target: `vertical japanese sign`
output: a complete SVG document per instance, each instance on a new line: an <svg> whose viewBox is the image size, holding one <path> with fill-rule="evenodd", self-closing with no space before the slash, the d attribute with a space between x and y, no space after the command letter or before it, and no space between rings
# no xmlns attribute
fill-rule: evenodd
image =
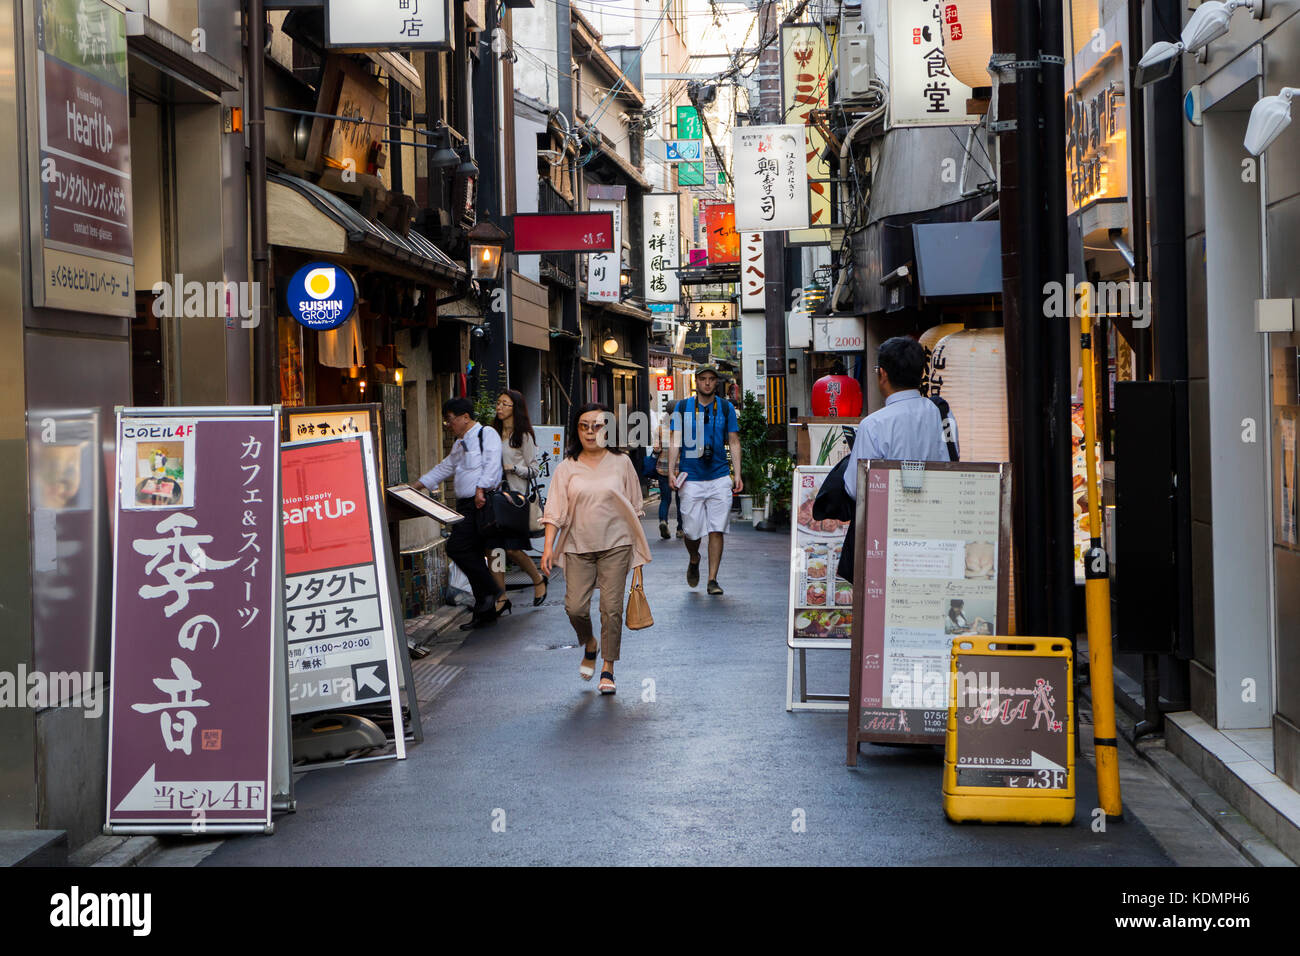
<svg viewBox="0 0 1300 956"><path fill-rule="evenodd" d="M789 125L739 127L735 128L733 157L736 228L741 231L762 232L809 228L810 221L805 129L801 126Z"/></svg>
<svg viewBox="0 0 1300 956"><path fill-rule="evenodd" d="M783 114L785 118L801 123L805 127L806 143L805 159L810 191L810 230L793 230L787 238L788 244L824 244L829 241L829 226L832 217L830 183L833 173L830 164L822 158L827 142L809 115L813 109L827 109L829 102L829 82L833 65L825 34L819 25L787 25L782 27L781 40L782 44Z"/></svg>
<svg viewBox="0 0 1300 956"><path fill-rule="evenodd" d="M107 824L200 830L209 823L268 826L271 809L272 679L280 577L278 514L278 413L268 408L223 415L217 410L185 410L187 417L119 415L115 541ZM123 508L134 485L139 447L178 438L192 442L186 468L188 503L156 499Z"/></svg>
<svg viewBox="0 0 1300 956"><path fill-rule="evenodd" d="M677 302L681 293L676 270L679 264L679 252L680 234L678 208L679 199L676 193L651 193L643 195L643 226L644 240L645 298L646 302Z"/></svg>
<svg viewBox="0 0 1300 956"><path fill-rule="evenodd" d="M33 184L33 292L35 305L114 315L135 315L130 147L125 15L100 0L46 0L35 8L37 117L39 126L32 175L38 177Z"/></svg>
<svg viewBox="0 0 1300 956"><path fill-rule="evenodd" d="M950 74L943 48L944 38L961 29L955 4L925 0L889 0L889 127L974 124L980 117L966 114L966 102L972 95L971 90Z"/></svg>
<svg viewBox="0 0 1300 956"><path fill-rule="evenodd" d="M764 238L762 232L744 232L741 236L741 311L764 311L766 307L765 294Z"/></svg>
<svg viewBox="0 0 1300 956"><path fill-rule="evenodd" d="M682 140L702 140L704 136L702 120L694 106L678 106L676 110L677 124L677 139ZM704 166L703 162L686 162L677 164L678 185L696 185L705 185Z"/></svg>
<svg viewBox="0 0 1300 956"><path fill-rule="evenodd" d="M706 234L708 262L715 265L720 264L738 263L740 259L740 238L735 228L735 208L733 203L714 203L706 205L703 212Z"/></svg>
<svg viewBox="0 0 1300 956"><path fill-rule="evenodd" d="M533 426L537 445L537 457L533 463L537 473L536 482L539 494L539 506L544 510L554 470L564 458L564 426Z"/></svg>
<svg viewBox="0 0 1300 956"><path fill-rule="evenodd" d="M355 437L286 444L282 448L286 626L290 708L293 715L393 701L399 756L404 756L396 683L399 678L394 650L395 626L383 540L371 435L367 433Z"/></svg>
<svg viewBox="0 0 1300 956"><path fill-rule="evenodd" d="M591 199L589 203L591 211L610 212L613 218L613 252L592 253L588 258L588 301L599 302L619 302L621 293L620 280L622 240L622 203L614 200Z"/></svg>

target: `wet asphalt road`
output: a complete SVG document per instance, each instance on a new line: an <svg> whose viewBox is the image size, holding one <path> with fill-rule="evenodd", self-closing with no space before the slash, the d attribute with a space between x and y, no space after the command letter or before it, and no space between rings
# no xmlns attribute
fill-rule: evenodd
<svg viewBox="0 0 1300 956"><path fill-rule="evenodd" d="M563 609L562 578L554 577L547 605L536 609L518 591L515 612L492 627L474 632L445 662L465 669L424 713L425 740L402 762L386 761L313 772L296 778L297 813L279 816L274 835L230 838L205 861L206 865L630 864L635 865L1168 865L1171 861L1137 818L1095 834L1088 823L1097 783L1086 761L1079 762L1076 824L1070 827L958 826L947 823L941 810L941 750L863 745L857 769L844 766L846 717L840 713L787 713L784 708L788 537L734 523L719 578L727 594L716 598L684 586L685 553L679 540L660 541L654 522L645 523L655 557L644 577L656 627L624 635L617 696L603 697L577 674L581 657ZM809 652L811 692L848 690L848 652ZM800 809L807 823L803 833L791 827Z"/></svg>

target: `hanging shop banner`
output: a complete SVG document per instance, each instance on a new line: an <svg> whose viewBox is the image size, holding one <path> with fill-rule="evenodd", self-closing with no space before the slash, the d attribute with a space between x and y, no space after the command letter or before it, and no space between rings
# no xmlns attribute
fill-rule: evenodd
<svg viewBox="0 0 1300 956"><path fill-rule="evenodd" d="M617 252L612 214L608 211L598 211L593 204L593 209L588 211L560 213L520 213L511 217L512 234L512 251L517 254Z"/></svg>
<svg viewBox="0 0 1300 956"><path fill-rule="evenodd" d="M820 25L790 24L781 27L783 97L783 117L804 125L806 138L806 164L810 194L810 221L813 228L793 231L787 236L787 245L826 244L830 238L831 204L830 181L835 174L824 156L826 139L809 116L814 109L826 109L829 105L829 81L834 68L825 33Z"/></svg>
<svg viewBox="0 0 1300 956"><path fill-rule="evenodd" d="M865 329L865 318L857 316L845 317L812 317L812 349L817 352L845 352L860 353L864 350L866 342Z"/></svg>
<svg viewBox="0 0 1300 956"><path fill-rule="evenodd" d="M678 302L680 295L679 281L676 271L680 262L679 198L677 193L652 193L643 195L643 218L645 278L645 298L647 302Z"/></svg>
<svg viewBox="0 0 1300 956"><path fill-rule="evenodd" d="M537 474L536 482L539 493L539 505L544 510L554 470L563 459L565 454L564 437L564 426L534 426L535 439L537 444L537 456L533 464Z"/></svg>
<svg viewBox="0 0 1300 956"><path fill-rule="evenodd" d="M326 46L350 48L437 48L449 46L449 21L448 0L326 0Z"/></svg>
<svg viewBox="0 0 1300 956"><path fill-rule="evenodd" d="M115 523L107 815L108 826L147 827L158 832L217 824L262 829L270 824L274 651L280 603L278 412L272 408L186 409L174 418L167 409L124 409L118 416L117 514ZM189 442L181 479L186 486L180 501L135 502L139 456L156 435L158 444Z"/></svg>
<svg viewBox="0 0 1300 956"><path fill-rule="evenodd" d="M918 3L913 0L888 0L889 40L889 127L974 124L981 117L966 114L966 101L972 97L972 90L951 75L943 48L943 39L955 30L958 38L962 29L954 4Z"/></svg>
<svg viewBox="0 0 1300 956"><path fill-rule="evenodd" d="M765 311L765 279L764 240L762 232L743 232L741 236L741 311Z"/></svg>
<svg viewBox="0 0 1300 956"><path fill-rule="evenodd" d="M704 136L703 123L695 107L687 105L676 107L677 133L679 140L693 140L701 142L701 154L703 151L702 139ZM695 156L696 162L683 162L677 166L678 186L699 186L705 184L704 167L701 156Z"/></svg>
<svg viewBox="0 0 1300 956"><path fill-rule="evenodd" d="M807 641L817 641L823 648L827 639L842 639L842 647L849 648L854 614L852 584L835 576L848 523L831 519L817 520L811 515L815 498L831 467L800 466L795 469L792 509L795 516L794 533L791 537L791 552L789 594L789 647L807 646Z"/></svg>
<svg viewBox="0 0 1300 956"><path fill-rule="evenodd" d="M919 4L912 0L889 0L889 126L956 126L977 123L979 116L966 116L966 101L971 98L971 89L950 73L944 51L944 38L956 30L960 36L962 28L955 4Z"/></svg>
<svg viewBox="0 0 1300 956"><path fill-rule="evenodd" d="M738 127L734 130L733 158L736 226L738 230L758 232L809 228L809 198L804 127L792 125Z"/></svg>
<svg viewBox="0 0 1300 956"><path fill-rule="evenodd" d="M396 686L399 679L395 650L396 627L388 583L388 552L383 543L382 516L371 434L282 445L286 628L290 705L293 715L392 701L395 727L403 726ZM399 757L405 756L401 733L396 735Z"/></svg>
<svg viewBox="0 0 1300 956"><path fill-rule="evenodd" d="M740 259L740 238L735 228L735 208L733 203L712 203L705 206L703 212L706 235L708 263L715 265L738 263Z"/></svg>
<svg viewBox="0 0 1300 956"><path fill-rule="evenodd" d="M357 299L356 284L347 270L332 263L318 261L307 264L296 271L287 284L285 294L289 314L301 325L311 330L325 331L337 328L350 318L355 311Z"/></svg>
<svg viewBox="0 0 1300 956"><path fill-rule="evenodd" d="M947 728L951 641L958 635L995 635L1007 618L1010 510L1010 477L1005 464L859 461L856 529L855 596L847 762L855 765L859 741L930 743L942 740Z"/></svg>
<svg viewBox="0 0 1300 956"><path fill-rule="evenodd" d="M33 297L34 305L121 316L135 316L127 48L125 14L100 0L50 0L33 5L36 43L35 76L29 74L30 89L37 90L34 128L29 132L29 167L31 171Z"/></svg>
<svg viewBox="0 0 1300 956"><path fill-rule="evenodd" d="M735 302L729 301L695 301L691 303L687 316L689 320L700 322L732 322L736 319Z"/></svg>
<svg viewBox="0 0 1300 956"><path fill-rule="evenodd" d="M611 214L613 223L613 251L591 254L588 258L588 301L599 302L619 302L621 295L620 279L622 240L622 203L617 201L594 199L589 201L590 210L597 212L607 212Z"/></svg>

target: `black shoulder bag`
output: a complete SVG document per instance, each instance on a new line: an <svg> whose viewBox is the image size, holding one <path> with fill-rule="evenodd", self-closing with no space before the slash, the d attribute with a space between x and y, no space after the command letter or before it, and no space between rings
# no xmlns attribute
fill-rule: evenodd
<svg viewBox="0 0 1300 956"><path fill-rule="evenodd" d="M494 536L529 537L530 516L527 496L511 489L503 474L500 486L485 492L486 502L484 507L479 510L479 528L482 533ZM479 435L480 458L484 453L482 425Z"/></svg>

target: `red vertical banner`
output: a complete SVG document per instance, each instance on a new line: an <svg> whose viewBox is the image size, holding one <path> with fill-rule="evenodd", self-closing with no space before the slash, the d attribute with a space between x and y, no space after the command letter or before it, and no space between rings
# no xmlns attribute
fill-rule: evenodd
<svg viewBox="0 0 1300 956"><path fill-rule="evenodd" d="M196 410L182 419L152 408L148 418L126 413L119 417L107 814L108 825L201 832L209 824L267 826L271 816L272 679L281 580L278 527L278 414L270 409L230 416Z"/></svg>
<svg viewBox="0 0 1300 956"><path fill-rule="evenodd" d="M735 210L734 203L714 203L705 207L704 216L707 241L708 260L711 265L739 263L740 259L740 237L735 228Z"/></svg>

